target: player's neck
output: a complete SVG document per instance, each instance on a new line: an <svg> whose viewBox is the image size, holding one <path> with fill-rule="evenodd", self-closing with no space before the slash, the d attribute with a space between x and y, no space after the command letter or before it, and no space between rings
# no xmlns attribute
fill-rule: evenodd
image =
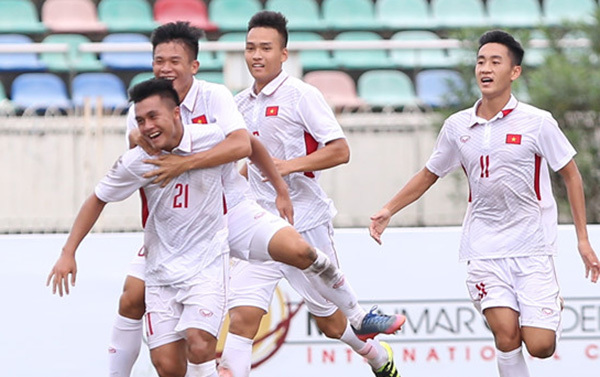
<svg viewBox="0 0 600 377"><path fill-rule="evenodd" d="M183 103L185 98L189 92L193 83L193 79L192 81L189 86L188 86L182 90L183 91L177 93L179 97L180 101L180 104Z"/></svg>
<svg viewBox="0 0 600 377"><path fill-rule="evenodd" d="M506 105L509 101L511 97L511 93L510 90L496 96L482 96L481 102L476 111L476 115L484 119L489 120L498 114Z"/></svg>

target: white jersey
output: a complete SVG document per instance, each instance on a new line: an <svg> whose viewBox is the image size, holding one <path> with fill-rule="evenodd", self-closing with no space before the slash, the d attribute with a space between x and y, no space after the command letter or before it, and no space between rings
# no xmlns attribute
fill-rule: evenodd
<svg viewBox="0 0 600 377"><path fill-rule="evenodd" d="M152 158L138 146L125 153L96 187L95 194L101 201L110 202L123 200L142 187L148 210L148 216L144 231L144 246L146 253L146 266L145 277L147 286L159 286L180 284L185 285L193 284L202 272L203 268L228 251L226 221L223 208L223 189L222 180L223 170L228 169L229 164L207 169L194 170L183 174L173 180L164 188L151 183L152 179L143 178L143 174L153 169L153 165L143 163L144 159ZM220 128L212 124L201 127L185 126L182 141L171 153L182 155L187 155L210 149L223 140L224 136Z"/></svg>
<svg viewBox="0 0 600 377"><path fill-rule="evenodd" d="M251 87L236 95L235 99L249 129L264 145L273 157L284 160L289 160L308 155L332 140L346 138L332 111L318 90L298 79L289 76L283 71L256 95ZM294 226L300 233L330 221L336 213L333 203L318 184L319 172L305 172L303 173L293 173L283 178L288 185L291 199L294 205ZM271 212L277 214L275 204L276 192L271 184L263 181L260 171L250 163L248 171L248 179L260 205Z"/></svg>
<svg viewBox="0 0 600 377"><path fill-rule="evenodd" d="M225 86L200 80L194 78L193 84L180 105L182 124L200 124L217 123L221 128L224 134L228 135L234 131L247 128L244 121L236 106L231 93ZM243 177L235 169L230 171L235 174L224 177L225 194L227 206L231 208L247 198L254 198L249 186ZM131 106L128 113L127 124L127 136L132 129L138 128L135 118L134 106ZM232 161L231 165L236 165Z"/></svg>
<svg viewBox="0 0 600 377"><path fill-rule="evenodd" d="M555 171L560 170L572 159L576 152L560 129L550 113L519 102L512 95L505 108L488 121L477 116L476 111L480 101L472 108L456 113L447 119L439 135L435 149L425 167L441 178L461 165L467 175L469 184L469 203L464 221L460 250L460 260L482 259L556 254L557 210L551 187L548 165Z"/></svg>

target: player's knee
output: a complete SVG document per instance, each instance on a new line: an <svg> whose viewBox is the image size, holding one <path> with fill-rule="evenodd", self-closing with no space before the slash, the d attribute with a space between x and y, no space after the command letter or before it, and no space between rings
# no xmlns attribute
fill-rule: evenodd
<svg viewBox="0 0 600 377"><path fill-rule="evenodd" d="M188 332L187 343L187 349L189 360L194 363L197 364L205 362L209 360L214 359L215 355L215 351L214 346L216 345L214 341L205 337L198 335L190 335Z"/></svg>
<svg viewBox="0 0 600 377"><path fill-rule="evenodd" d="M521 336L519 330L510 330L506 330L501 332L494 333L495 342L497 349L503 352L508 352L517 348L521 345Z"/></svg>
<svg viewBox="0 0 600 377"><path fill-rule="evenodd" d="M143 317L145 310L145 306L144 295L137 294L132 291L125 291L121 296L119 302L119 314L125 317L132 319L140 319Z"/></svg>
<svg viewBox="0 0 600 377"><path fill-rule="evenodd" d="M290 244L290 249L292 254L295 261L294 266L301 269L304 269L312 265L317 258L317 254L315 249L308 244L305 240L299 237L297 240Z"/></svg>
<svg viewBox="0 0 600 377"><path fill-rule="evenodd" d="M343 336L346 326L340 326L340 324L335 322L336 321L328 321L330 322L319 323L319 328L325 335L326 336L331 339L339 339Z"/></svg>
<svg viewBox="0 0 600 377"><path fill-rule="evenodd" d="M533 344L526 344L527 349L530 355L537 358L543 359L551 357L555 353L556 343L554 342L536 342Z"/></svg>

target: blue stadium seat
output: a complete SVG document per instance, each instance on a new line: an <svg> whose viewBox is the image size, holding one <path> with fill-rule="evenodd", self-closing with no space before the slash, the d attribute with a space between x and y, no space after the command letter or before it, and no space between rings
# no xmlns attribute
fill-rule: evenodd
<svg viewBox="0 0 600 377"><path fill-rule="evenodd" d="M441 108L451 105L458 104L457 99L456 90L460 90L464 89L464 83L459 73L452 70L439 69L441 70L426 70L419 72L416 76L416 89L418 98L425 104L433 108Z"/></svg>
<svg viewBox="0 0 600 377"><path fill-rule="evenodd" d="M128 100L124 84L119 77L111 73L81 73L72 80L71 86L72 100L75 107L79 108L83 108L87 97L92 108L96 108L97 100L98 97L102 98L102 107L105 109L115 110L126 109L128 105Z"/></svg>
<svg viewBox="0 0 600 377"><path fill-rule="evenodd" d="M104 52L100 54L100 60L107 68L115 70L137 70L144 71L152 69L152 54L149 50L148 52ZM149 38L143 34L131 33L117 33L107 35L103 40L104 43L149 43Z"/></svg>
<svg viewBox="0 0 600 377"><path fill-rule="evenodd" d="M41 61L36 53L0 53L0 71L43 71L48 67ZM23 45L32 43L32 39L27 36L19 34L5 34L0 36L0 44L8 44Z"/></svg>
<svg viewBox="0 0 600 377"><path fill-rule="evenodd" d="M66 110L72 107L71 101L68 98L66 85L61 78L52 73L26 73L20 75L13 81L11 91L12 102L19 110L32 109L36 109L43 110L51 108Z"/></svg>

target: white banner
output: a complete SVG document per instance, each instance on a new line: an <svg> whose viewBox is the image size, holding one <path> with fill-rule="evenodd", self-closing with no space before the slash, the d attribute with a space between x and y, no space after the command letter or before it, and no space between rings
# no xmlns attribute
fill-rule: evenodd
<svg viewBox="0 0 600 377"><path fill-rule="evenodd" d="M336 230L336 244L343 270L367 310L374 305L388 313L405 313L407 321L400 334L379 337L392 345L398 367L403 376L481 377L497 375L492 337L481 317L470 304L465 285L465 267L456 261L460 228L389 229L383 236L384 245L380 247L369 238L366 230ZM92 234L81 246L78 257L79 272L76 286L69 297L54 297L44 285L48 273L60 251L67 235L0 235L0 285L3 289L0 340L0 375L14 377L24 376L66 377L70 376L107 377L107 346L123 283L129 262L141 244L142 236L138 233ZM371 373L367 364L342 343L328 339L321 335L294 291L284 281L278 290L270 313L262 323L252 361L257 365L252 374L257 377L288 376L367 376ZM575 373L580 377L597 377L600 366L600 287L585 280L583 265L577 252L573 226L562 226L559 235L559 255L556 260L562 294L566 302L563 318L564 330L555 356L547 360L527 359L533 376L560 377ZM132 376L155 376L145 346ZM600 226L590 226L592 245L600 252Z"/></svg>

